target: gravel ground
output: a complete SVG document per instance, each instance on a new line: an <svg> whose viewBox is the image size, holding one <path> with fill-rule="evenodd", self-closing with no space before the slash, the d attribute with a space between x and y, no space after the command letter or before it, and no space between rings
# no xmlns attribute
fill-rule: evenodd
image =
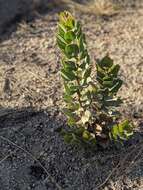
<svg viewBox="0 0 143 190"><path fill-rule="evenodd" d="M88 150L80 147L73 147L65 144L59 134L58 131L60 127L64 127L64 118L60 117L55 111L51 110L45 113L41 112L36 112L30 109L25 110L7 110L7 114L3 115L0 120L0 129L1 127L0 136L0 178L1 190L54 190L58 189L71 190L95 190L99 189L109 190L114 189L118 190L125 189L142 190L143 180L143 166L142 141L143 133L136 133L133 139L123 147L118 147L112 146L105 150ZM107 183L103 184L101 188L96 187L107 181Z"/></svg>
<svg viewBox="0 0 143 190"><path fill-rule="evenodd" d="M52 12L32 22L27 23L23 21L17 25L17 30L12 32L15 27L12 25L1 39L0 50L0 104L1 108L0 115L0 190L54 190L58 189L71 190L94 190L98 189L105 190L143 190L143 140L143 78L142 76L143 70L143 9L141 6L133 9L131 8L121 11L117 16L99 18L94 15L76 14L77 18L82 21L84 30L87 36L88 45L93 63L94 68L94 60L103 56L108 52L116 63L120 64L121 68L121 77L126 81L119 94L126 100L121 109L124 116L130 118L137 127L135 135L124 147L118 147L112 146L107 150L90 151L85 149L66 145L59 134L58 129L65 126L65 118L59 111L62 105L62 86L59 71L60 66L59 61L59 53L56 47L55 34L58 18L57 13ZM101 188L96 187L100 184Z"/></svg>

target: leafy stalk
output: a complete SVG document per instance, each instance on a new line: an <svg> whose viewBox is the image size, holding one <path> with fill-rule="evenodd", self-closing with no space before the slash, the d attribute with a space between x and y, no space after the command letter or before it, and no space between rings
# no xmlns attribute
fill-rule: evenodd
<svg viewBox="0 0 143 190"><path fill-rule="evenodd" d="M90 58L87 49L86 41L85 36L82 30L80 22L76 21L74 17L69 13L69 12L65 11L60 14L60 18L58 26L57 43L61 51L62 55L62 62L61 75L63 79L64 83L64 93L63 97L66 104L64 108L64 112L67 117L69 126L74 126L77 128L69 133L64 133L65 139L66 141L70 142L74 140L79 142L79 139L95 144L99 140L103 141L108 141L108 139L117 140L124 140L132 134L132 126L128 121L121 123L116 122L118 114L116 108L119 107L122 102L120 98L115 96L122 85L122 81L119 77L118 74L120 66L114 64L112 59L107 55L101 60L96 62L97 76L96 74L97 83L96 85L92 82L91 75L92 66L90 62Z"/></svg>

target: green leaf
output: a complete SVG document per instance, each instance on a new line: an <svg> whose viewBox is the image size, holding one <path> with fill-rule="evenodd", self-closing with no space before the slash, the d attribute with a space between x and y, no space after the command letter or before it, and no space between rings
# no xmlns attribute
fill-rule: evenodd
<svg viewBox="0 0 143 190"><path fill-rule="evenodd" d="M66 46L66 42L65 41L61 36L57 36L57 43L60 49L64 50Z"/></svg>
<svg viewBox="0 0 143 190"><path fill-rule="evenodd" d="M92 145L94 148L97 143L95 136L93 139L92 135L89 140L91 147Z"/></svg>
<svg viewBox="0 0 143 190"><path fill-rule="evenodd" d="M90 64L90 58L86 50L86 54L85 61L87 64Z"/></svg>
<svg viewBox="0 0 143 190"><path fill-rule="evenodd" d="M130 121L127 120L123 121L121 124L120 122L120 127L121 125L123 129L126 129L126 126L128 129L129 123L129 122Z"/></svg>
<svg viewBox="0 0 143 190"><path fill-rule="evenodd" d="M97 76L101 78L104 78L106 75L105 71L97 64L96 63L97 72Z"/></svg>
<svg viewBox="0 0 143 190"><path fill-rule="evenodd" d="M74 17L72 16L70 12L66 11L65 11L61 13L60 14L60 18L59 16L60 20L60 24L63 25L69 29L72 29L74 27L75 23Z"/></svg>
<svg viewBox="0 0 143 190"><path fill-rule="evenodd" d="M69 42L73 41L76 37L76 36L73 31L69 31L65 33L64 36L65 41Z"/></svg>
<svg viewBox="0 0 143 190"><path fill-rule="evenodd" d="M77 35L78 39L80 37L82 33L81 26L80 22L78 21L76 22L75 23L75 31Z"/></svg>
<svg viewBox="0 0 143 190"><path fill-rule="evenodd" d="M126 137L128 137L132 135L133 133L133 127L128 120L123 121L120 125L119 123L119 128L122 128L124 131Z"/></svg>
<svg viewBox="0 0 143 190"><path fill-rule="evenodd" d="M63 65L65 70L69 72L73 70L76 71L77 69L75 62L71 61L65 61Z"/></svg>
<svg viewBox="0 0 143 190"><path fill-rule="evenodd" d="M123 102L118 98L110 99L106 99L105 97L104 102L105 106L112 106L116 107L121 106L119 105Z"/></svg>
<svg viewBox="0 0 143 190"><path fill-rule="evenodd" d="M76 120L73 118L68 118L67 124L70 126L72 126L76 125Z"/></svg>
<svg viewBox="0 0 143 190"><path fill-rule="evenodd" d="M111 94L112 93L117 93L120 88L121 87L123 82L121 81L123 80L118 79L117 83L109 90Z"/></svg>
<svg viewBox="0 0 143 190"><path fill-rule="evenodd" d="M64 37L64 33L65 35L66 30L63 25L59 24L58 27L58 35L62 37L63 39Z"/></svg>
<svg viewBox="0 0 143 190"><path fill-rule="evenodd" d="M120 69L120 66L118 65L114 65L108 70L108 74L115 76L117 76Z"/></svg>
<svg viewBox="0 0 143 190"><path fill-rule="evenodd" d="M73 100L73 98L68 94L64 93L63 98L66 103L71 103Z"/></svg>
<svg viewBox="0 0 143 190"><path fill-rule="evenodd" d="M71 87L69 84L64 83L65 91L67 95L71 96L77 92L78 89L79 88L73 85Z"/></svg>
<svg viewBox="0 0 143 190"><path fill-rule="evenodd" d="M64 86L66 94L70 96L70 92L69 85L68 83L64 82Z"/></svg>
<svg viewBox="0 0 143 190"><path fill-rule="evenodd" d="M114 83L113 85L113 81L103 81L103 85L106 87L110 88L113 87Z"/></svg>
<svg viewBox="0 0 143 190"><path fill-rule="evenodd" d="M89 64L86 59L87 59L87 54L88 56L87 51L88 50L83 50L85 51L80 51L79 56L80 54L80 60L85 59L86 64Z"/></svg>
<svg viewBox="0 0 143 190"><path fill-rule="evenodd" d="M75 92L74 93L78 91L79 90L80 90L79 86L73 85L69 87L71 92Z"/></svg>
<svg viewBox="0 0 143 190"><path fill-rule="evenodd" d="M85 49L84 44L84 40L82 34L79 39L79 48L81 52L84 52Z"/></svg>
<svg viewBox="0 0 143 190"><path fill-rule="evenodd" d="M112 81L113 79L113 77L111 77L107 75L108 76L106 76L102 79L105 81Z"/></svg>
<svg viewBox="0 0 143 190"><path fill-rule="evenodd" d="M118 128L120 134L124 133L124 129L121 123L120 125L119 123Z"/></svg>
<svg viewBox="0 0 143 190"><path fill-rule="evenodd" d="M98 89L98 95L102 95L100 94L104 95L103 94L107 96L108 96L108 92L109 92L108 88L102 88Z"/></svg>
<svg viewBox="0 0 143 190"><path fill-rule="evenodd" d="M61 69L61 74L62 78L66 80L67 81L72 81L76 79L76 78L75 74L71 71L72 72L68 72L63 69Z"/></svg>
<svg viewBox="0 0 143 190"><path fill-rule="evenodd" d="M81 65L78 66L83 70L85 69L86 63L84 60L81 64Z"/></svg>
<svg viewBox="0 0 143 190"><path fill-rule="evenodd" d="M65 114L70 118L76 119L74 118L76 118L76 114L74 113L75 112L67 108L64 108L63 110L64 114Z"/></svg>
<svg viewBox="0 0 143 190"><path fill-rule="evenodd" d="M117 125L114 125L111 130L110 136L112 139L112 136L114 140L119 140L117 139L123 140L127 140L129 137L133 135L133 128L131 124L130 124L128 120L125 120L125 121Z"/></svg>
<svg viewBox="0 0 143 190"><path fill-rule="evenodd" d="M69 58L76 57L77 57L78 53L79 53L79 49L77 45L75 44L69 44L71 45L67 45L65 49L65 53Z"/></svg>
<svg viewBox="0 0 143 190"><path fill-rule="evenodd" d="M113 64L113 60L107 55L99 62L99 64L101 67L102 68L107 67L105 68L110 68Z"/></svg>
<svg viewBox="0 0 143 190"><path fill-rule="evenodd" d="M111 131L113 138L113 139L117 140L118 138L119 129L118 131L118 125L114 125L111 130Z"/></svg>
<svg viewBox="0 0 143 190"><path fill-rule="evenodd" d="M71 134L65 134L64 137L64 141L69 144L69 142L70 144L73 138Z"/></svg>
<svg viewBox="0 0 143 190"><path fill-rule="evenodd" d="M100 85L103 85L103 79L101 77L97 76L96 78Z"/></svg>
<svg viewBox="0 0 143 190"><path fill-rule="evenodd" d="M80 127L75 130L75 134L79 136L83 136L82 135L85 129L83 128L85 127Z"/></svg>
<svg viewBox="0 0 143 190"><path fill-rule="evenodd" d="M75 103L73 102L69 104L69 109L73 111L77 111L80 107L80 104L79 103Z"/></svg>
<svg viewBox="0 0 143 190"><path fill-rule="evenodd" d="M90 137L90 133L86 130L85 130L82 135L82 136L84 140L88 140Z"/></svg>
<svg viewBox="0 0 143 190"><path fill-rule="evenodd" d="M91 73L91 68L90 66L87 70L86 68L83 78L86 79L89 77L90 77Z"/></svg>
<svg viewBox="0 0 143 190"><path fill-rule="evenodd" d="M75 94L79 89L80 91L80 87L73 84L68 84L64 83L65 90L68 95L72 95Z"/></svg>

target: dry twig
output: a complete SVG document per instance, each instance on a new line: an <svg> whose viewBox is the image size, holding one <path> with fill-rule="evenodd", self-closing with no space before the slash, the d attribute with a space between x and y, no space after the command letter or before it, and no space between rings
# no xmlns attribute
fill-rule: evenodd
<svg viewBox="0 0 143 190"><path fill-rule="evenodd" d="M28 155L39 164L39 165L45 172L50 179L56 186L59 190L64 190L62 188L55 180L50 174L47 170L41 163L40 161L35 158L32 154L20 146L16 144L7 138L2 136L0 136L1 139L8 142L10 144L16 147L24 152Z"/></svg>
<svg viewBox="0 0 143 190"><path fill-rule="evenodd" d="M4 157L4 158L0 160L0 164L5 161L9 156L10 158L10 154Z"/></svg>
<svg viewBox="0 0 143 190"><path fill-rule="evenodd" d="M112 170L105 180L100 184L95 187L94 190L96 190L102 187L108 182L111 177L111 176L116 172L117 168L118 170L120 165L120 171L128 157L134 152L137 151L135 150L141 147L140 151L136 155L130 164L128 168L129 169L132 165L142 152L143 150L142 144L143 142L140 143L137 145L132 145L129 149L129 151L123 159L120 159L120 160L116 167L112 169Z"/></svg>

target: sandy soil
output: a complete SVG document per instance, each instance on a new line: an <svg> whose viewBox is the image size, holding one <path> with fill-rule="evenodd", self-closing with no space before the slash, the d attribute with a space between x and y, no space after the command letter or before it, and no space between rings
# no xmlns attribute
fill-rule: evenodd
<svg viewBox="0 0 143 190"><path fill-rule="evenodd" d="M124 104L121 109L123 116L131 119L137 127L134 137L122 147L111 146L108 150L95 150L91 151L76 147L65 145L58 131L61 127L65 127L65 118L60 112L62 105L62 85L59 72L60 68L60 62L59 53L56 46L55 35L58 18L57 12L53 11L31 22L27 23L23 21L17 24L17 28L12 24L6 30L5 34L1 36L0 53L0 158L0 190L53 190L57 189L72 190L94 190L98 189L105 190L143 190L143 75L143 8L141 7L129 8L121 11L118 15L111 17L97 17L94 15L76 14L77 18L81 20L85 32L86 32L89 49L94 67L95 59L100 58L108 52L115 61L117 63L121 65L121 76L125 82L120 94L124 99ZM101 184L101 188L97 187Z"/></svg>

